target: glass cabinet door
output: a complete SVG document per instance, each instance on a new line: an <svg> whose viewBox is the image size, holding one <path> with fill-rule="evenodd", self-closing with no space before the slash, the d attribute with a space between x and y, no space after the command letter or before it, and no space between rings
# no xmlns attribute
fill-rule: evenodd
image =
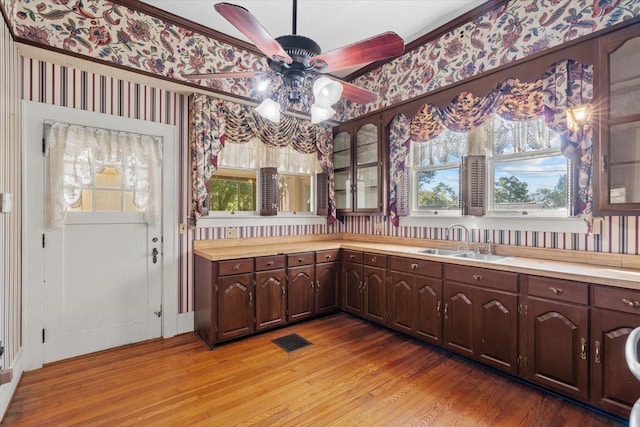
<svg viewBox="0 0 640 427"><path fill-rule="evenodd" d="M335 201L336 209L342 210L351 209L351 136L349 132L343 131L337 134L334 138L334 153L333 157L334 167L335 197Z"/></svg>
<svg viewBox="0 0 640 427"><path fill-rule="evenodd" d="M628 36L622 38L618 35L606 39L601 45L603 63L601 69L600 96L603 100L601 139L599 147L594 147L595 160L594 165L594 174L597 185L596 208L599 213L637 214L640 209L640 30L632 27L627 31ZM597 161L601 161L600 168L596 167Z"/></svg>
<svg viewBox="0 0 640 427"><path fill-rule="evenodd" d="M371 209L375 210L379 208L379 129L375 124L367 123L358 129L356 135L356 162L355 166L356 184L356 209Z"/></svg>

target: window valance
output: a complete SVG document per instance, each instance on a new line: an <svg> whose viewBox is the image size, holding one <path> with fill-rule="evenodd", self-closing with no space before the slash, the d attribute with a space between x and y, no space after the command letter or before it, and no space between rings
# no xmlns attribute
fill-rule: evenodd
<svg viewBox="0 0 640 427"><path fill-rule="evenodd" d="M325 125L314 125L309 121L286 115L282 117L279 124L274 124L255 113L253 108L195 93L191 98L191 116L192 138L191 145L192 167L192 197L195 218L201 214L204 201L207 197L209 180L217 168L217 157L227 142L243 144L257 138L265 144L274 147L283 147L290 146L296 151L307 154L316 152L323 172L329 173L329 223L336 221L335 212L332 146L332 128Z"/></svg>
<svg viewBox="0 0 640 427"><path fill-rule="evenodd" d="M590 127L579 133L567 129L566 111L570 106L593 102L593 66L578 63L572 60L565 60L553 64L538 81L529 83L521 82L516 79L508 79L500 83L486 97L477 97L467 92L462 92L448 105L442 108L426 103L413 118L409 119L403 115L396 116L392 121L390 139L390 186L392 190L389 199L392 223L398 225L398 210L397 189L403 187L409 143L431 141L446 131L461 132L470 132L485 123L492 114L496 114L505 119L515 121L527 121L544 115L546 125L559 135L562 153L577 165L579 176L579 189L575 203L577 212L591 225L592 219L592 144L592 131ZM441 151L456 152L456 147L445 147Z"/></svg>

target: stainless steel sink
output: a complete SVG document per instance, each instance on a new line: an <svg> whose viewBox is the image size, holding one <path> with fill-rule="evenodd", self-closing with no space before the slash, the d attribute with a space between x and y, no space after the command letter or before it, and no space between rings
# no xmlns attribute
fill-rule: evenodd
<svg viewBox="0 0 640 427"><path fill-rule="evenodd" d="M462 253L453 254L450 256L461 258L477 260L486 261L496 261L508 258L507 256L498 255L473 252L464 252Z"/></svg>
<svg viewBox="0 0 640 427"><path fill-rule="evenodd" d="M437 249L439 248L428 248L421 250L417 251L417 253L427 254L430 255L451 256L461 254L461 251L459 250Z"/></svg>

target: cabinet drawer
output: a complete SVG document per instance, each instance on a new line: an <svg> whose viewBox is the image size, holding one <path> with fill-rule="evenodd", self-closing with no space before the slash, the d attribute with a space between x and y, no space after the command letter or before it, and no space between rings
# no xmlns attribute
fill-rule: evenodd
<svg viewBox="0 0 640 427"><path fill-rule="evenodd" d="M303 265L314 264L315 260L315 252L307 252L303 253L292 254L288 255L287 258L288 266L290 267L299 265Z"/></svg>
<svg viewBox="0 0 640 427"><path fill-rule="evenodd" d="M392 270L409 273L438 278L442 278L442 263L419 259L415 259L400 257L390 257L389 264L390 269Z"/></svg>
<svg viewBox="0 0 640 427"><path fill-rule="evenodd" d="M594 286L594 305L597 307L635 314L640 314L640 291L628 289L603 286Z"/></svg>
<svg viewBox="0 0 640 427"><path fill-rule="evenodd" d="M374 266L385 268L387 264L387 256L385 255L370 253L364 253L363 255L364 263L365 265Z"/></svg>
<svg viewBox="0 0 640 427"><path fill-rule="evenodd" d="M536 296L580 304L588 305L588 296L589 288L588 284L573 281L558 279L535 276L528 276L528 294L531 296Z"/></svg>
<svg viewBox="0 0 640 427"><path fill-rule="evenodd" d="M317 263L330 262L335 261L339 259L339 249L331 249L333 250L317 251L315 254L315 262Z"/></svg>
<svg viewBox="0 0 640 427"><path fill-rule="evenodd" d="M344 250L342 260L346 262L358 263L362 263L363 261L363 252L347 250Z"/></svg>
<svg viewBox="0 0 640 427"><path fill-rule="evenodd" d="M276 269L283 268L285 267L286 255L277 255L275 256L259 257L255 259L255 270L260 271Z"/></svg>
<svg viewBox="0 0 640 427"><path fill-rule="evenodd" d="M248 259L241 259L233 260L219 261L219 275L223 276L236 274L253 272L254 262L253 257Z"/></svg>
<svg viewBox="0 0 640 427"><path fill-rule="evenodd" d="M515 293L518 292L518 273L499 271L474 267L450 264L445 264L444 269L444 275L445 279L464 283L488 287Z"/></svg>

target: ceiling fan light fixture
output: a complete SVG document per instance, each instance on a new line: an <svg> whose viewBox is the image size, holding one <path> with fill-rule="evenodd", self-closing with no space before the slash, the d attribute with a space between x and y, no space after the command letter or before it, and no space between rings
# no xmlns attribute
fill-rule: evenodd
<svg viewBox="0 0 640 427"><path fill-rule="evenodd" d="M319 123L332 117L336 112L333 108L329 107L324 109L316 104L311 105L311 123L315 124Z"/></svg>
<svg viewBox="0 0 640 427"><path fill-rule="evenodd" d="M269 98L263 100L261 104L256 107L255 110L260 116L275 123L280 123L280 105L275 101Z"/></svg>
<svg viewBox="0 0 640 427"><path fill-rule="evenodd" d="M321 108L326 109L335 104L342 97L343 86L338 82L326 77L320 77L313 83L313 92L316 105Z"/></svg>

